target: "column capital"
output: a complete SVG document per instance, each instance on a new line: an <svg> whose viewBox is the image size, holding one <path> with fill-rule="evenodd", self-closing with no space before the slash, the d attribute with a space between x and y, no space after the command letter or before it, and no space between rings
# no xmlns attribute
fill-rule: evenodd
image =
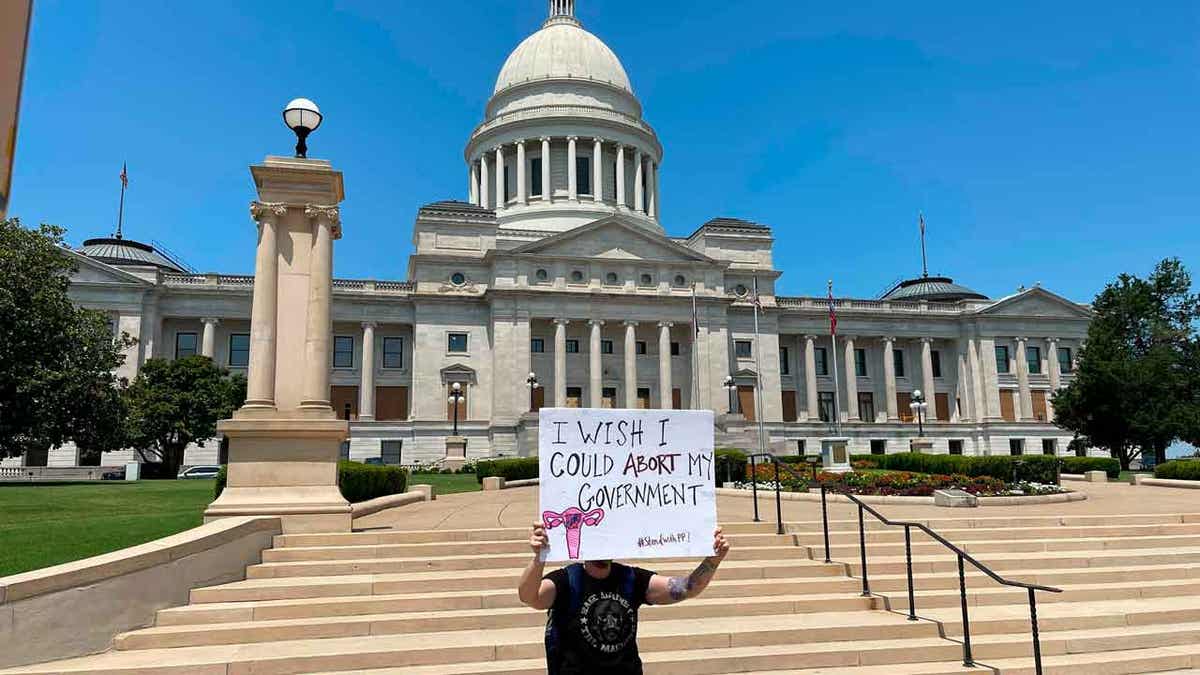
<svg viewBox="0 0 1200 675"><path fill-rule="evenodd" d="M210 317L201 318L201 322L205 324L212 325L216 325L220 323L220 321L218 318Z"/></svg>
<svg viewBox="0 0 1200 675"><path fill-rule="evenodd" d="M288 207L285 203L272 203L253 201L250 204L250 212L252 219L258 222L265 220L272 220L285 215Z"/></svg>
<svg viewBox="0 0 1200 675"><path fill-rule="evenodd" d="M658 322L657 324L659 328L670 328L673 326L673 322L666 321L664 322Z"/></svg>
<svg viewBox="0 0 1200 675"><path fill-rule="evenodd" d="M377 327L378 323L374 321L363 321L360 326L365 329L373 329Z"/></svg>
<svg viewBox="0 0 1200 675"><path fill-rule="evenodd" d="M573 142L578 141L579 136L572 135L567 137L568 142Z"/></svg>
<svg viewBox="0 0 1200 675"><path fill-rule="evenodd" d="M515 141L514 140L514 144L519 147L523 148L526 142L526 139L519 139Z"/></svg>
<svg viewBox="0 0 1200 675"><path fill-rule="evenodd" d="M593 142L597 144L602 144L604 143L604 139L600 137L593 137Z"/></svg>
<svg viewBox="0 0 1200 675"><path fill-rule="evenodd" d="M503 152L503 146L502 144L498 144L494 146L493 146L491 150L496 153L498 153L498 154Z"/></svg>
<svg viewBox="0 0 1200 675"><path fill-rule="evenodd" d="M567 326L571 323L571 319L561 318L555 318L551 321L557 325Z"/></svg>
<svg viewBox="0 0 1200 675"><path fill-rule="evenodd" d="M335 240L341 238L340 208L336 205L329 205L307 204L305 207L305 215L317 224L324 222L331 226L332 236Z"/></svg>
<svg viewBox="0 0 1200 675"><path fill-rule="evenodd" d="M631 326L635 327L639 325L639 321L630 320L626 320L621 323L626 326Z"/></svg>
<svg viewBox="0 0 1200 675"><path fill-rule="evenodd" d="M605 325L605 320L597 319L588 319L588 325L593 326L601 326Z"/></svg>
<svg viewBox="0 0 1200 675"><path fill-rule="evenodd" d="M818 339L818 336L814 334L805 334L804 337L806 341L814 341Z"/></svg>
<svg viewBox="0 0 1200 675"><path fill-rule="evenodd" d="M550 136L540 136L538 140L544 143L550 142L552 140Z"/></svg>
<svg viewBox="0 0 1200 675"><path fill-rule="evenodd" d="M883 343L888 344L894 343L897 339L893 336L882 336L878 339Z"/></svg>
<svg viewBox="0 0 1200 675"><path fill-rule="evenodd" d="M1045 338L1045 340L1048 344L1052 344L1053 345L1058 343L1061 339L1062 338L1056 337L1049 337Z"/></svg>
<svg viewBox="0 0 1200 675"><path fill-rule="evenodd" d="M924 336L920 338L920 342L923 344L931 344L934 342L934 338L928 336Z"/></svg>
<svg viewBox="0 0 1200 675"><path fill-rule="evenodd" d="M1023 336L1019 336L1012 338L1016 341L1020 343L1024 343L1028 341L1028 338Z"/></svg>

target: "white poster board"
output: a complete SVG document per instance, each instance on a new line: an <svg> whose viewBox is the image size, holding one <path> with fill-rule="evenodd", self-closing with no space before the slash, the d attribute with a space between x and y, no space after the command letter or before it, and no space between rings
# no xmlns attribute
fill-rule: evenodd
<svg viewBox="0 0 1200 675"><path fill-rule="evenodd" d="M716 519L712 411L560 408L541 408L539 420L540 511L550 544L544 558L549 561L619 560L673 557L711 556Z"/></svg>

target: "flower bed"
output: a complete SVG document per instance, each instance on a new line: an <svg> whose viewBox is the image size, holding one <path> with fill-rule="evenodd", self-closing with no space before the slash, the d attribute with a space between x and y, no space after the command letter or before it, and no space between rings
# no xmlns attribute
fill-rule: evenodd
<svg viewBox="0 0 1200 675"><path fill-rule="evenodd" d="M977 496L1016 496L1057 494L1065 491L1060 486L1026 481L1011 483L987 476L969 476L962 474L927 474L903 471L878 471L864 470L842 473L820 472L816 480L830 491L860 495L910 496L932 496L936 489L959 489ZM780 488L789 491L808 492L810 482L802 471L786 467L780 474ZM774 490L774 466L756 466L759 489ZM736 485L743 489L751 489L749 480Z"/></svg>

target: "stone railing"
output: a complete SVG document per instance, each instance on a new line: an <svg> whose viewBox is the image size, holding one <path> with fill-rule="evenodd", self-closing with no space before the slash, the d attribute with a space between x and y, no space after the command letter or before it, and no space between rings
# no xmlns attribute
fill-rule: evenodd
<svg viewBox="0 0 1200 675"><path fill-rule="evenodd" d="M246 275L186 274L166 274L163 278L165 286L207 286L244 289L253 287L254 277ZM335 292L394 294L406 294L415 291L415 283L410 281L386 281L339 279L333 279L333 288Z"/></svg>
<svg viewBox="0 0 1200 675"><path fill-rule="evenodd" d="M834 299L834 307L839 310L882 312L911 312L955 314L971 308L964 304L917 301L900 301L853 299ZM776 304L783 309L811 309L816 310L828 308L828 299L817 297L792 297L776 296Z"/></svg>
<svg viewBox="0 0 1200 675"><path fill-rule="evenodd" d="M582 117L606 120L622 123L639 129L648 134L654 135L653 129L643 121L635 116L604 108L579 105L548 105L523 109L501 114L478 125L472 134L473 138L486 131L517 121L547 117Z"/></svg>

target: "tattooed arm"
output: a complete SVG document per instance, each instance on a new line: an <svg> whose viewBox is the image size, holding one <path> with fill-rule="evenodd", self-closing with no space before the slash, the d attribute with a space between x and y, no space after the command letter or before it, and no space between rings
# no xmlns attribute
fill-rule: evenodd
<svg viewBox="0 0 1200 675"><path fill-rule="evenodd" d="M665 577L661 575L654 575L650 580L646 595L647 602L654 605L668 605L699 596L708 585L718 567L728 552L730 546L719 527L714 534L714 555L704 559L696 569L686 577Z"/></svg>

